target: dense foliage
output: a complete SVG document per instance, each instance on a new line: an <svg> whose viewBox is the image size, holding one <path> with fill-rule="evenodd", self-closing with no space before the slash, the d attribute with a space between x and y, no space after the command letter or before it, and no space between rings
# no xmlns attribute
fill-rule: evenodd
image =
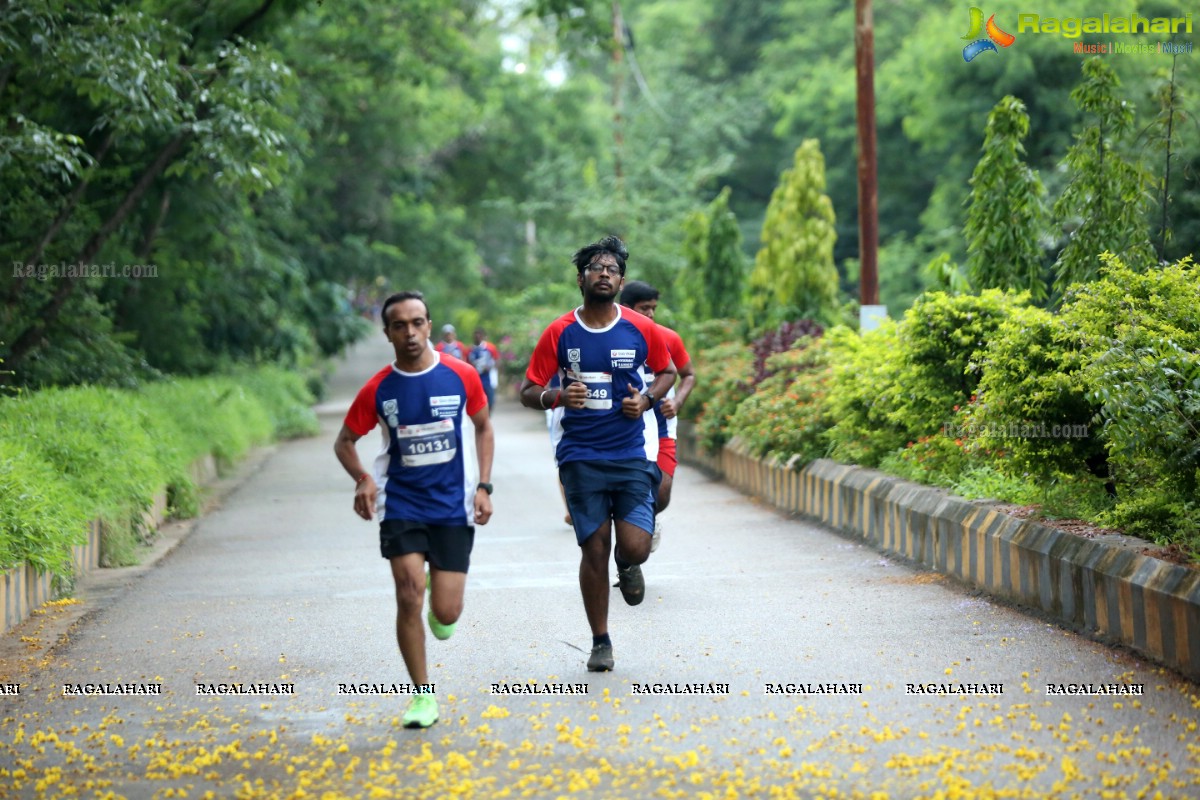
<svg viewBox="0 0 1200 800"><path fill-rule="evenodd" d="M362 334L360 318L394 288L423 288L439 320L485 324L496 340L512 335L514 357L524 349L521 291L540 286L534 301L559 312L576 301L569 252L607 232L623 235L633 251L632 276L658 285L681 326L753 308L759 330L799 316L827 317L857 295L857 208L852 8L833 0L755 0L732 8L712 0L626 0L619 9L629 33L612 37L610 2L413 1L402 4L244 0L203 8L154 0L38 0L0 5L0 242L16 269L0 272L0 351L21 387L93 383L128 386L166 374L205 374L239 361L306 367ZM963 63L961 6L898 0L875 14L877 57L881 298L897 317L934 281L922 268L971 262L980 287L1043 289L1035 279L1058 261L1062 278L1046 295L1061 298L1068 280L1095 274L1097 248L1125 254L1130 263L1183 257L1200 241L1200 142L1192 135L1194 58L1080 59L1065 36L1026 33L1012 48ZM994 197L1035 192L1040 179L1057 223L1043 232L1033 213L1005 219ZM1001 97L1025 109L1017 130L996 131L979 155L989 116ZM1181 4L1115 0L1107 14L1179 15ZM747 297L742 269L760 253L765 265ZM972 193L981 214L962 236ZM1060 14L1085 14L1083 0L1067 0ZM777 192L796 202L767 214Z"/></svg>
<svg viewBox="0 0 1200 800"><path fill-rule="evenodd" d="M742 365L716 374L699 414L700 441L710 449L736 439L750 452L800 467L819 456L881 469L910 480L946 487L964 495L1039 506L1045 515L1083 517L1162 544L1175 544L1200 557L1200 389L1200 279L1190 258L1158 270L1136 270L1106 253L1097 281L1073 287L1058 313L1028 305L1028 295L988 290L978 295L926 294L897 322L863 334L839 325L816 342L806 336L764 359L765 370L756 380L751 357L784 340L778 332L750 344L722 343L697 352L696 364Z"/></svg>

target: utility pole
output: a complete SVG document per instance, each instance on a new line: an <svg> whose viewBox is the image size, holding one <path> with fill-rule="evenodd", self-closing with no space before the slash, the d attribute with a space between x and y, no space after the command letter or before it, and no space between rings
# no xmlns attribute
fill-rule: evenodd
<svg viewBox="0 0 1200 800"><path fill-rule="evenodd" d="M886 307L879 305L877 262L878 248L878 214L877 191L876 134L873 64L873 17L871 0L855 0L855 59L856 63L858 204L860 251L860 328L865 331L877 327L880 319L886 317Z"/></svg>
<svg viewBox="0 0 1200 800"><path fill-rule="evenodd" d="M618 0L612 0L613 49L612 54L613 87L612 92L614 143L614 173L619 196L622 192L623 182L623 166L622 162L623 142L622 119L623 103L622 99L623 75L624 25Z"/></svg>

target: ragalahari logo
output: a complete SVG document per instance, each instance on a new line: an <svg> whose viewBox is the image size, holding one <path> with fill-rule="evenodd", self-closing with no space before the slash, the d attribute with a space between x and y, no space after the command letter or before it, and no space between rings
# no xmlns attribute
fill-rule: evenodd
<svg viewBox="0 0 1200 800"><path fill-rule="evenodd" d="M986 51L998 52L996 45L1007 48L1015 41L1015 36L1005 32L996 25L994 14L988 18L985 27L983 11L977 7L971 7L970 12L970 28L967 34L961 37L964 40L971 40L963 49L964 61L969 62L979 54ZM981 36L986 29L987 37Z"/></svg>

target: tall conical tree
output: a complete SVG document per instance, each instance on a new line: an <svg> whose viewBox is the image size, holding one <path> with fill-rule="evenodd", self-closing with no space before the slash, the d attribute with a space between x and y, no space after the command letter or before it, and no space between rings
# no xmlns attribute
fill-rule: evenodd
<svg viewBox="0 0 1200 800"><path fill-rule="evenodd" d="M1155 261L1146 214L1150 199L1150 178L1144 167L1123 157L1116 147L1133 126L1134 110L1118 94L1120 82L1111 66L1099 57L1092 57L1083 63L1083 81L1071 93L1072 98L1093 123L1081 131L1062 162L1072 176L1053 209L1054 222L1064 230L1073 230L1056 263L1057 278L1055 287L1060 295L1071 283L1092 280L1098 275L1101 253L1108 251L1120 256L1125 263L1141 268Z"/></svg>
<svg viewBox="0 0 1200 800"><path fill-rule="evenodd" d="M742 318L746 262L742 249L742 237L736 216L729 206L731 188L725 187L706 209L694 211L686 220L684 245L686 268L678 277L677 292L688 315L696 322L717 318Z"/></svg>
<svg viewBox="0 0 1200 800"><path fill-rule="evenodd" d="M1025 163L1025 151L1022 141L1029 133L1029 118L1023 101L1010 95L1000 100L989 114L981 156L971 179L970 206L964 232L968 245L967 271L971 284L979 290L990 288L1028 290L1036 301L1047 299L1047 285L1043 277L1042 250L1039 243L1045 231L1046 211L1043 201L1045 189L1037 173Z"/></svg>
<svg viewBox="0 0 1200 800"><path fill-rule="evenodd" d="M825 193L825 165L818 141L811 139L803 142L796 150L792 168L784 171L768 205L761 236L761 243L750 278L747 302L755 327L768 326L787 319L810 318L827 323L836 320L838 308L838 277L833 258L833 247L836 240L835 217L831 201Z"/></svg>

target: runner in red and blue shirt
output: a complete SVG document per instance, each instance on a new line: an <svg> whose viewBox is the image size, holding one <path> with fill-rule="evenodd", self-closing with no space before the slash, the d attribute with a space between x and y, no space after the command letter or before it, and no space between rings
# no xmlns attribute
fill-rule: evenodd
<svg viewBox="0 0 1200 800"><path fill-rule="evenodd" d="M475 525L486 525L492 513L490 476L495 444L485 395L477 372L463 360L436 352L429 344L430 318L423 296L417 292L402 292L388 297L382 308L384 330L395 351L395 362L376 373L356 395L333 448L340 462L355 481L354 512L367 521L379 514L381 555L390 561L397 603L396 634L399 648L416 692L403 720L406 727L426 728L438 720L437 702L428 679L422 612L427 585L431 591L427 622L436 639L449 639L461 613ZM364 469L354 444L378 424L383 430L383 444L371 471Z"/></svg>
<svg viewBox="0 0 1200 800"><path fill-rule="evenodd" d="M647 458L643 415L673 385L675 374L664 340L651 320L614 303L622 284L628 252L618 237L607 237L574 253L573 259L584 304L554 321L542 334L534 350L521 390L522 405L540 410L562 406L562 435L555 452L570 515L581 550L580 587L594 642L587 669L604 672L613 668L612 646L607 627L609 590L608 563L610 551L617 562L619 587L626 602L634 606L644 599L645 587L640 565L649 556L659 471ZM647 363L656 375L648 387L640 371ZM547 388L556 373L562 372L563 389Z"/></svg>
<svg viewBox="0 0 1200 800"><path fill-rule="evenodd" d="M696 378L694 366L681 337L673 330L659 324L678 374L679 382L653 407L657 430L648 429L647 436L654 437L657 433L658 451L656 462L662 473L655 507L656 517L651 550L656 551L661 541L662 526L658 516L669 506L677 460L677 415L694 387ZM654 320L660 296L659 291L648 283L640 281L627 281L622 289L620 303Z"/></svg>

